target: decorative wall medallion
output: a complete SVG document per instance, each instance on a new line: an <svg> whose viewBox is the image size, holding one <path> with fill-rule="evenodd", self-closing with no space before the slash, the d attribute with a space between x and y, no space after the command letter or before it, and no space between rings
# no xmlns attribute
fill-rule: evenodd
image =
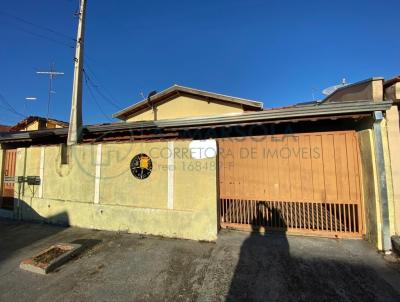
<svg viewBox="0 0 400 302"><path fill-rule="evenodd" d="M141 153L134 156L134 157L131 161L130 166L131 172L133 176L139 179L143 179L147 178L151 174L152 168L152 162L149 156L143 153Z"/></svg>

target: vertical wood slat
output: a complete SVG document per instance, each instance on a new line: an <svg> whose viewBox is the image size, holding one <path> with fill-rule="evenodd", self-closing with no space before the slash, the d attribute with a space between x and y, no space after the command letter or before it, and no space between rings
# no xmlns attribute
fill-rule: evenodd
<svg viewBox="0 0 400 302"><path fill-rule="evenodd" d="M335 202L359 202L360 198L358 177L358 153L355 132L348 131L344 133L299 134L294 137L282 138L277 141L268 136L262 141L259 137L257 142L253 141L251 137L239 140L231 139L223 139L219 142L224 151L224 156L220 156L220 173L221 197L251 198L257 200ZM240 156L240 148L252 148L256 151L252 157ZM287 151L280 152L284 159L279 157L279 147Z"/></svg>
<svg viewBox="0 0 400 302"><path fill-rule="evenodd" d="M17 150L15 149L9 149L5 151L4 168L2 172L4 176L13 177L15 177L16 161L16 154ZM10 182L7 182L3 183L3 190L2 195L5 197L14 197L14 183Z"/></svg>
<svg viewBox="0 0 400 302"><path fill-rule="evenodd" d="M229 216L235 216L234 223L249 224L255 218L260 219L258 223L284 226L296 229L337 232L360 232L361 220L360 206L361 196L359 169L359 152L355 133L351 131L311 134L298 134L295 139L273 141L270 136L265 140L245 142L250 148L256 150L256 160L238 158L242 142L231 140L229 144L223 140L222 145L226 143L233 156L222 158L219 163L220 191L220 197L225 202L221 207L223 219L233 221ZM300 149L311 149L308 157L299 156L299 151L289 158L278 158L275 148ZM269 156L258 157L266 146L271 150ZM312 158L312 151L316 147L322 158ZM261 208L261 213L257 214L257 205L262 201L268 202ZM226 196L234 199L235 203L230 203ZM270 214L270 209L276 209Z"/></svg>

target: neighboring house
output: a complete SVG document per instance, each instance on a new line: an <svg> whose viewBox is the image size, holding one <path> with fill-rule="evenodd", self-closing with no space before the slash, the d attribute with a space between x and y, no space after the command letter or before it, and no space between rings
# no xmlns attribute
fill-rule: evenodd
<svg viewBox="0 0 400 302"><path fill-rule="evenodd" d="M5 132L10 131L8 130L12 127L4 125L0 125L0 132Z"/></svg>
<svg viewBox="0 0 400 302"><path fill-rule="evenodd" d="M3 184L0 188L1 195L0 202L0 209L12 210L14 207L15 183L14 179L16 175L15 176L16 162L16 149L8 149L10 150L5 150L2 165L4 167L3 172L1 175L0 180ZM36 116L30 116L18 122L15 126L0 126L0 132L9 132L32 131L48 129L60 128L64 128L68 127L68 123L54 119L47 118Z"/></svg>
<svg viewBox="0 0 400 302"><path fill-rule="evenodd" d="M386 123L383 124L385 134L383 136L384 143L389 145L386 149L391 154L386 157L385 168L390 171L389 176L391 179L392 186L388 186L388 198L394 200L389 205L391 218L394 222L395 233L400 235L400 157L397 155L400 154L400 122L399 115L400 93L400 75L389 80L379 77L370 79L345 86L337 90L322 101L326 103L345 102L363 99L370 100L377 102L384 100L392 101L393 103L390 109L386 111L385 119Z"/></svg>
<svg viewBox="0 0 400 302"><path fill-rule="evenodd" d="M393 193L391 158L389 151L390 140L386 125L387 112L392 110L392 101L385 100L383 79L374 78L342 88L320 102L263 110L262 103L175 85L113 115L125 122L84 126L81 143L66 148L68 129L50 129L27 132L0 133L1 154L7 161L7 153L14 149L17 154L16 175L41 181L21 184L14 195L16 205L13 214L16 218L51 222L90 228L122 231L210 241L216 240L219 228L281 230L294 234L337 237L365 238L375 244L379 250L387 251L391 249L390 236L396 233L395 218L396 200Z"/></svg>
<svg viewBox="0 0 400 302"><path fill-rule="evenodd" d="M257 102L248 100L214 93L176 85L167 89L120 111L114 114L113 117L129 122L138 121L161 120L192 117L200 117L227 114L242 113L246 111L262 111L262 102Z"/></svg>
<svg viewBox="0 0 400 302"><path fill-rule="evenodd" d="M29 116L10 128L9 131L26 131L41 130L45 129L62 128L67 128L69 123L58 120L49 118L47 118L36 116Z"/></svg>
<svg viewBox="0 0 400 302"><path fill-rule="evenodd" d="M391 154L390 159L392 174L393 192L394 204L395 208L394 209L395 231L397 235L400 235L400 155L400 120L399 116L400 94L400 75L383 83L384 95L384 99L393 101L393 105L390 110L386 111L386 116L388 132L388 139L390 154Z"/></svg>

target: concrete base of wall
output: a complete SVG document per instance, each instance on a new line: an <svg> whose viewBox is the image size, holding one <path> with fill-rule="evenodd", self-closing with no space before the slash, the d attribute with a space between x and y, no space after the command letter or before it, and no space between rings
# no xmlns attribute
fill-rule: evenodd
<svg viewBox="0 0 400 302"><path fill-rule="evenodd" d="M216 209L207 209L203 211L182 211L162 209L143 208L139 208L115 205L107 205L55 200L37 198L33 198L28 202L22 202L19 210L15 209L21 213L15 213L16 217L21 217L22 220L33 221L43 221L49 223L95 229L114 231L121 231L131 233L147 234L159 236L206 241L215 241L217 238L217 218L215 214L215 223L210 223L210 212L216 213Z"/></svg>

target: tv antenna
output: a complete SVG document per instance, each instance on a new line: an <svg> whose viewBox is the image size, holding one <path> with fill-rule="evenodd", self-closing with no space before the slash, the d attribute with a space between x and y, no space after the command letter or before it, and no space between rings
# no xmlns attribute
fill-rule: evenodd
<svg viewBox="0 0 400 302"><path fill-rule="evenodd" d="M331 86L326 88L321 92L326 96L327 96L333 93L334 92L338 89L345 86L349 85L351 83L347 83L345 78L343 78L342 81L342 83L337 85Z"/></svg>
<svg viewBox="0 0 400 302"><path fill-rule="evenodd" d="M56 76L63 75L64 75L64 72L61 72L55 71L54 63L53 62L50 66L50 70L48 71L38 71L35 73L40 74L44 74L49 76L49 87L48 96L47 113L46 117L48 120L49 116L51 99L52 94L54 94L56 93L54 89L53 91L53 80L54 80Z"/></svg>

